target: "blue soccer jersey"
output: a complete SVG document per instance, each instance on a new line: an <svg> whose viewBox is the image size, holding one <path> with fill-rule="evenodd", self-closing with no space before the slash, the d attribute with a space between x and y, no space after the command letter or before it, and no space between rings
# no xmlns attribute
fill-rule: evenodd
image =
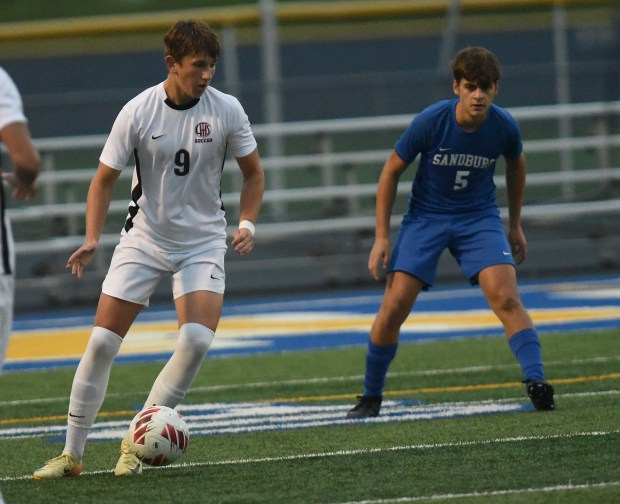
<svg viewBox="0 0 620 504"><path fill-rule="evenodd" d="M439 101L417 115L395 145L395 151L404 162L411 163L420 154L419 165L413 181L412 192L409 200L410 208L437 213L458 213L495 209L497 205L493 178L497 161L500 156L510 159L517 159L523 150L518 122L507 111L493 104L489 109L487 117L483 124L473 132L464 131L456 120L455 112L458 99Z"/></svg>

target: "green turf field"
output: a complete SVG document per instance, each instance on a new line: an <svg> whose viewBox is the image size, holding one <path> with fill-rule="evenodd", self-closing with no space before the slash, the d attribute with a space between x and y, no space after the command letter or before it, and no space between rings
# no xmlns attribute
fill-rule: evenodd
<svg viewBox="0 0 620 504"><path fill-rule="evenodd" d="M63 424L73 369L0 376L0 485L7 504L90 502L251 503L437 502L496 503L607 503L620 502L620 345L618 331L558 334L542 336L547 376L556 385L556 412L521 411L439 419L407 420L378 424L350 421L311 427L213 435L192 435L189 450L176 465L156 470L146 469L141 477L126 479L113 477L119 441L90 441L85 452L85 472L78 478L38 482L29 479L33 470L62 450L63 443L42 437L7 438L7 430ZM208 358L184 404L213 403L241 403L258 410L267 404L342 407L351 405L360 388L365 348L312 351L246 357ZM385 401L412 401L441 405L528 404L519 380L519 371L503 338L483 338L401 345L388 377ZM126 364L113 367L108 394L98 421L130 421L132 407L144 400L160 364Z"/></svg>

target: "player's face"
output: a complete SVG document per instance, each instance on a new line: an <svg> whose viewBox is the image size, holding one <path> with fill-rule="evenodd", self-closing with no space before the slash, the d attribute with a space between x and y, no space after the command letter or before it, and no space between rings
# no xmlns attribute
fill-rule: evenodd
<svg viewBox="0 0 620 504"><path fill-rule="evenodd" d="M216 61L211 57L205 54L200 55L189 55L185 56L179 61L173 61L169 63L169 69L174 78L174 87L177 100L172 97L173 101L180 101L176 104L183 104L200 97L206 90L215 73Z"/></svg>
<svg viewBox="0 0 620 504"><path fill-rule="evenodd" d="M459 96L459 102L457 106L457 118L461 124L476 126L483 122L486 117L487 112L498 92L498 83L491 83L487 86L483 86L477 83L469 81L462 78L459 82L454 81L453 85L454 93Z"/></svg>

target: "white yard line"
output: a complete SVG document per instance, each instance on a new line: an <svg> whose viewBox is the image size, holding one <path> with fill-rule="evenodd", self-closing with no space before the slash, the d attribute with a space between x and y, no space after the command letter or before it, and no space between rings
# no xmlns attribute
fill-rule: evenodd
<svg viewBox="0 0 620 504"><path fill-rule="evenodd" d="M620 430L606 432L596 431L587 431L565 434L530 436L522 436L455 442L405 445L382 448L369 448L353 450L342 450L330 452L308 453L302 453L279 456L248 459L234 459L174 464L169 466L154 468L145 465L144 470L167 470L185 467L198 467L255 464L271 463L275 462L343 457L351 457L376 453L401 452L423 450L433 450L456 447L471 447L559 439L569 439L583 437L601 437L617 435ZM32 479L32 474L0 478L0 482L14 481ZM354 504L373 503L401 502L397 500L360 501ZM99 474L107 474L111 471L87 471L82 473L83 476ZM544 487L535 491L544 491L544 488L569 489L570 487L564 485L555 487ZM433 499L432 495L424 497L403 497L407 499ZM617 486L620 482L607 482L600 485ZM505 490L517 492L528 491L526 490ZM592 483L593 487L598 485Z"/></svg>
<svg viewBox="0 0 620 504"><path fill-rule="evenodd" d="M556 492L560 492L584 490L596 488L604 488L620 486L620 481L613 481L609 482L604 482L588 484L574 484L570 483L558 485L542 487L534 487L519 489L513 489L453 494L436 494L421 496L402 497L390 499L381 499L356 501L352 501L330 504L399 504L430 501L437 502L444 501L448 502L452 500L480 497L487 497L522 494L542 494Z"/></svg>

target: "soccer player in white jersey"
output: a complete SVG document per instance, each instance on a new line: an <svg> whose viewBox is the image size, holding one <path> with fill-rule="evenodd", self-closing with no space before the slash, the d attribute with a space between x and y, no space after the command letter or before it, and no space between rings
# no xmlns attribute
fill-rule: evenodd
<svg viewBox="0 0 620 504"><path fill-rule="evenodd" d="M536 329L520 298L517 287L515 266L526 258L527 246L520 219L526 169L518 123L508 112L492 103L498 91L500 68L496 56L485 48L465 48L457 54L452 66L454 99L437 102L419 113L399 139L383 168L377 191L375 241L367 264L373 277L378 280L380 268L388 269L387 283L382 303L371 329L367 352L363 394L346 416L353 419L373 417L379 414L387 370L397 351L400 328L410 313L418 294L433 285L440 254L448 248L472 285L479 284L490 306L503 325L509 345L522 369L526 392L537 410L551 410L555 408L553 387L544 380L541 348ZM389 223L399 177L419 154L420 160L413 182L408 211L404 216L394 250L390 250ZM505 158L509 217L508 240L505 235L497 204L493 178L497 159Z"/></svg>
<svg viewBox="0 0 620 504"><path fill-rule="evenodd" d="M26 118L23 111L21 96L14 82L5 70L0 67L0 141L6 146L12 166L12 171L2 172L1 180L11 188L13 197L23 201L29 201L35 195L35 182L39 172L39 154L33 145ZM6 211L4 184L0 183L0 372L5 359L12 326L15 289L15 261L13 237Z"/></svg>
<svg viewBox="0 0 620 504"><path fill-rule="evenodd" d="M79 278L95 254L115 183L132 154L135 162L129 211L107 275L104 281L91 336L75 374L70 397L66 443L63 453L35 471L34 479L50 479L80 474L86 438L105 396L111 366L125 335L141 309L149 304L149 298L162 276L171 275L179 329L178 341L175 351L154 382L145 404L175 407L184 397L197 374L212 341L221 314L225 282L226 222L220 194L221 172L228 147L235 157L243 176L240 200L240 222L230 242L235 252L246 256L253 248L253 236L264 190L264 175L248 118L238 100L210 87L219 53L219 40L209 26L198 21L178 21L164 37L165 58L168 74L165 81L146 90L126 104L117 117L101 155L98 169L91 183L87 199L85 242L69 259L67 267ZM142 466L123 440L115 474L119 476L139 474Z"/></svg>

